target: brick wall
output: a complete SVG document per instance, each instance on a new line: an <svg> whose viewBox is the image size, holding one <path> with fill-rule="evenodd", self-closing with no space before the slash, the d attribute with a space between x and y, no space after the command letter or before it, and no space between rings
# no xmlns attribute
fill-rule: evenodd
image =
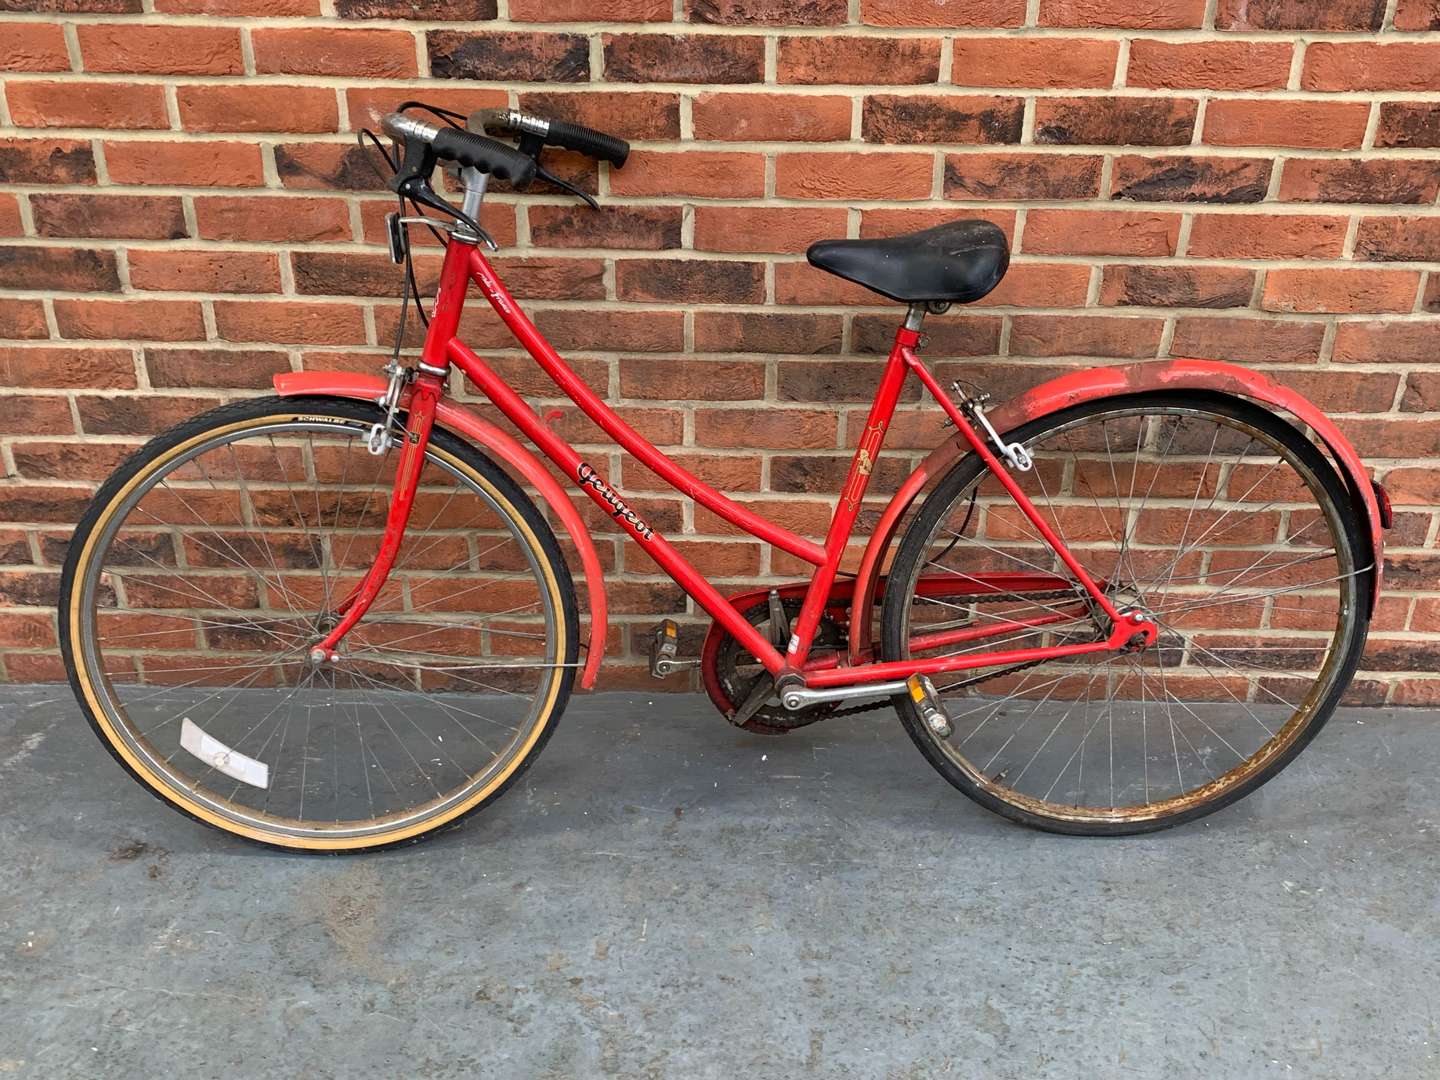
<svg viewBox="0 0 1440 1080"><path fill-rule="evenodd" d="M485 222L508 249L500 264L545 331L628 420L690 467L807 534L820 532L896 315L872 296L808 268L801 253L818 237L883 235L970 213L999 223L1016 252L1007 281L980 305L935 323L931 350L1005 396L1063 367L1172 355L1210 355L1266 368L1330 410L1387 482L1399 509L1365 685L1370 701L1440 701L1440 591L1433 506L1440 488L1440 13L1438 0L388 0L0 0L0 236L0 456L0 602L16 609L0 622L9 678L53 675L51 603L65 534L97 480L148 433L229 396L264 393L275 370L381 366L394 325L396 277L377 243L388 201L350 133L409 96L467 109L505 104L571 117L627 137L637 148L623 173L560 163L606 204L598 216L550 195L492 198ZM715 521L682 506L641 469L609 459L610 473L653 522L699 538L682 546L708 572L744 585L801 569L750 541L712 540ZM638 636L653 612L684 610L677 590L606 532L622 679L635 673ZM896 427L904 458L939 439L932 414ZM503 349L502 328L476 304L465 331L473 344ZM515 352L496 353L526 393L546 393ZM900 460L878 470L881 490L898 483ZM573 415L565 430L580 442L596 433Z"/></svg>

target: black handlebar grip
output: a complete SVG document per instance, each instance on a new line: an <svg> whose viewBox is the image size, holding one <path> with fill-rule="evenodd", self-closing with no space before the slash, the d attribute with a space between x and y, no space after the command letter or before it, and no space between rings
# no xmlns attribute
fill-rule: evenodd
<svg viewBox="0 0 1440 1080"><path fill-rule="evenodd" d="M623 167L631 150L627 141L581 125L559 120L551 120L549 140L559 145L610 163L617 167Z"/></svg>
<svg viewBox="0 0 1440 1080"><path fill-rule="evenodd" d="M545 144L573 150L620 167L626 163L630 149L626 141L585 126L561 120L551 120L506 109L502 110L484 110L471 115L467 123L471 130L480 129L492 134L533 136Z"/></svg>
<svg viewBox="0 0 1440 1080"><path fill-rule="evenodd" d="M509 182L516 190L524 190L535 177L536 163L531 157L499 141L455 128L445 127L431 141L438 156L455 161L463 166L470 166Z"/></svg>

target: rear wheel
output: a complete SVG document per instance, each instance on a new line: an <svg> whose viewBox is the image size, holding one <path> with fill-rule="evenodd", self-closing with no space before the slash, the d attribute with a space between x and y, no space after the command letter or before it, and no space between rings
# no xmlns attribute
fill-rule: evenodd
<svg viewBox="0 0 1440 1080"><path fill-rule="evenodd" d="M1364 647L1372 567L1345 488L1324 455L1293 426L1248 401L1205 393L1154 393L1091 402L1033 420L1007 436L1026 445L1035 461L1031 472L1010 474L1116 607L1143 611L1160 626L1159 640L1137 653L1100 652L1010 667L957 671L933 677L953 724L947 735L926 726L908 696L895 699L904 726L931 764L965 794L998 813L1039 828L1075 834L1126 834L1169 827L1212 812L1254 790L1283 769L1321 728L1348 685ZM927 498L899 546L884 598L883 641L887 660L1103 641L1104 617L989 471L971 454L957 463ZM928 642L956 630L994 633L936 646Z"/></svg>
<svg viewBox="0 0 1440 1080"><path fill-rule="evenodd" d="M151 792L203 823L276 847L338 852L414 841L455 822L500 794L536 758L566 704L577 664L578 622L573 586L555 537L535 506L497 465L457 437L436 429L427 452L412 517L393 571L365 617L342 642L335 663L312 664L308 649L336 623L345 598L372 565L382 533L399 449L370 455L365 436L383 414L372 404L347 400L266 398L216 409L154 438L105 483L74 534L62 580L61 641L72 685L93 727L118 761Z"/></svg>

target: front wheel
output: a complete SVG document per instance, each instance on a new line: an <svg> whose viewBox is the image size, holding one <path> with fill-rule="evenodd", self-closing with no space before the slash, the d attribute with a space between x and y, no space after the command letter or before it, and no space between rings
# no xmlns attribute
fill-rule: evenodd
<svg viewBox="0 0 1440 1080"><path fill-rule="evenodd" d="M1365 644L1373 569L1347 491L1323 454L1293 426L1246 400L1200 392L1163 392L1093 401L1035 419L1006 436L1028 447L1035 467L1011 476L1116 607L1141 611L1159 625L1158 641L1138 652L1097 652L1035 662L946 673L933 679L952 721L949 733L925 724L907 696L895 699L904 725L926 758L950 783L987 808L1033 827L1071 834L1117 835L1162 829L1211 813L1255 790L1285 767L1319 731L1347 688ZM883 644L887 660L1092 643L1106 638L1105 619L989 470L972 453L957 463L928 496L900 543L883 599Z"/></svg>
<svg viewBox="0 0 1440 1080"><path fill-rule="evenodd" d="M103 485L75 532L61 579L60 638L72 687L93 728L116 759L153 794L199 821L248 839L282 848L339 853L416 841L480 808L517 779L539 753L567 702L577 665L578 617L572 582L555 537L536 507L500 468L458 437L436 429L429 444L412 514L395 567L367 614L341 643L337 661L313 664L308 649L330 629L376 556L400 449L370 454L365 436L384 414L372 403L328 398L263 398L224 406L178 426L150 441Z"/></svg>

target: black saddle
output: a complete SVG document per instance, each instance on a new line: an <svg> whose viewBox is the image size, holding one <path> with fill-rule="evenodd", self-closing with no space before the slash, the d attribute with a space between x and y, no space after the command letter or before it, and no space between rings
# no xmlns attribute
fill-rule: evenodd
<svg viewBox="0 0 1440 1080"><path fill-rule="evenodd" d="M993 224L983 220L960 220L897 237L867 240L827 240L812 244L806 255L813 266L864 286L894 300L909 303L929 301L972 302L986 295L998 284L1008 267L1009 251L1003 231Z"/></svg>

